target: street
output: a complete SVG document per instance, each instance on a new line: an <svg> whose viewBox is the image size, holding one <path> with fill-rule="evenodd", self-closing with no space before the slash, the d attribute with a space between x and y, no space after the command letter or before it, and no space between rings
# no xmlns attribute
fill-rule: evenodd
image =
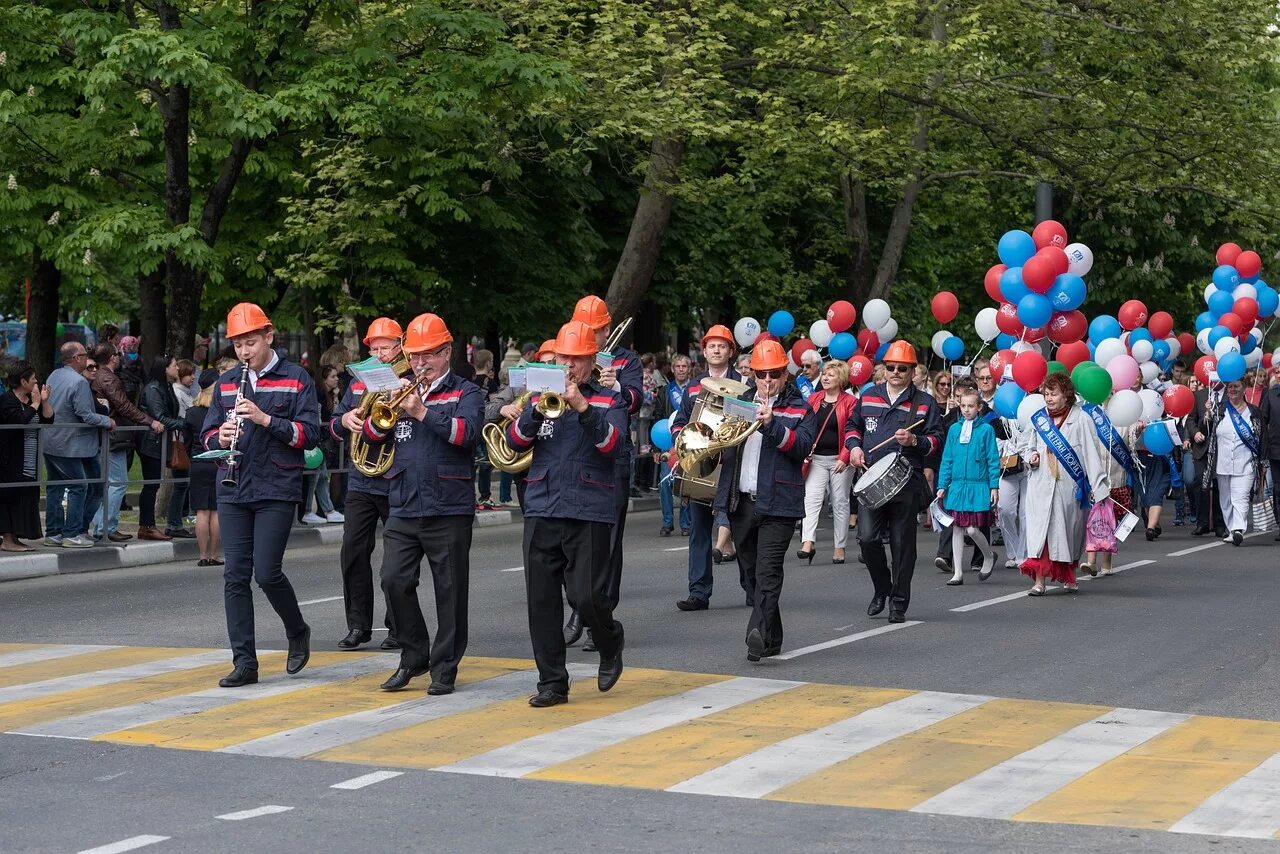
<svg viewBox="0 0 1280 854"><path fill-rule="evenodd" d="M10 851L130 850L303 851L380 847L398 850L667 850L1122 851L1274 850L1280 826L1280 595L1272 534L1259 534L1238 548L1171 526L1152 544L1135 535L1116 558L1116 576L1083 580L1078 596L1056 588L1040 600L1024 596L1028 581L1002 563L990 580L949 588L932 563L937 535L922 531L908 623L893 626L864 614L872 589L851 537L849 564L831 566L829 519L810 567L789 554L782 606L786 637L780 658L747 663L743 639L748 615L733 562L718 566L711 611L682 613L673 604L685 595L686 539L657 537L658 513L630 516L620 618L627 628L626 673L607 696L594 688L596 654L569 651L576 679L568 706L533 711L524 702L535 686L527 629L518 524L477 530L471 555L470 642L454 696L427 698L425 678L398 694L376 690L398 659L371 644L355 654L336 651L344 630L337 546L290 550L285 564L313 630L312 661L299 677L285 677L281 653L262 653L262 683L240 692L216 689L216 679L228 669L220 568L175 563L0 584L0 816ZM259 650L283 650L283 629L260 593L256 597ZM429 579L420 591L429 626L435 621Z"/></svg>

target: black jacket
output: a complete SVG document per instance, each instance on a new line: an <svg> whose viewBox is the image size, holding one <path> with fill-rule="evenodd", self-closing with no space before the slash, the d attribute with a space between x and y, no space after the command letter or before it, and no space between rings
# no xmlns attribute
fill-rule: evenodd
<svg viewBox="0 0 1280 854"><path fill-rule="evenodd" d="M1263 435L1261 442L1263 452L1268 459L1280 459L1280 385L1271 385L1263 393L1259 407L1261 414Z"/></svg>
<svg viewBox="0 0 1280 854"><path fill-rule="evenodd" d="M185 421L178 416L178 402L170 384L162 381L152 380L143 388L142 409L164 425L168 432L179 431L180 436L179 441L186 442ZM139 453L150 458L159 458L161 454L161 433L147 432L140 442Z"/></svg>

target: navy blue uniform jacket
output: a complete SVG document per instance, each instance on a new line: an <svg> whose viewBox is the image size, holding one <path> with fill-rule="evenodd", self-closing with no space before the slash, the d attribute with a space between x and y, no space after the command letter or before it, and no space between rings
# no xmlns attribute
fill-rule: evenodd
<svg viewBox="0 0 1280 854"><path fill-rule="evenodd" d="M363 382L353 379L344 393L327 426L331 435L336 441L341 442L348 438L350 433L341 423L342 416L354 409L358 408L365 389ZM386 496L389 492L391 472L379 478L369 478L352 467L348 468L348 490L362 493Z"/></svg>
<svg viewBox="0 0 1280 854"><path fill-rule="evenodd" d="M762 439L757 479L756 509L758 514L782 517L799 518L804 516L804 478L802 472L803 460L812 452L816 431L816 415L795 386L788 381L779 394L770 423L759 430ZM730 512L736 508L740 493L739 486L743 444L723 452L723 459L714 506L717 512ZM744 400L754 400L756 391L754 386L740 397Z"/></svg>

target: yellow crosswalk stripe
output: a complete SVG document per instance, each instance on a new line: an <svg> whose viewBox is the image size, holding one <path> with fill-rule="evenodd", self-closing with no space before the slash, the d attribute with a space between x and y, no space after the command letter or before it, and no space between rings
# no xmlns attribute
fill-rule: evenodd
<svg viewBox="0 0 1280 854"><path fill-rule="evenodd" d="M636 738L536 772L528 778L647 788L664 789L764 747L907 696L911 691L808 684L679 725Z"/></svg>
<svg viewBox="0 0 1280 854"><path fill-rule="evenodd" d="M1094 770L1045 799L1014 816L1016 820L1167 829L1211 795L1248 772L1280 750L1280 722L1253 721L1215 717L1195 717Z"/></svg>
<svg viewBox="0 0 1280 854"><path fill-rule="evenodd" d="M193 654L207 650L179 648L124 647L97 652L93 652L45 661L0 668L0 688L93 672Z"/></svg>
<svg viewBox="0 0 1280 854"><path fill-rule="evenodd" d="M730 677L627 668L618 688L602 694L586 679L574 687L569 704L548 709L536 709L529 706L526 698L498 702L483 708L412 726L314 754L308 758L349 762L392 764L405 767L427 768L454 763L508 744L598 718L698 687L726 680ZM530 695L536 691L536 676L530 673Z"/></svg>
<svg viewBox="0 0 1280 854"><path fill-rule="evenodd" d="M0 654L4 654L16 652L22 652L47 646L46 644L30 643L0 643Z"/></svg>

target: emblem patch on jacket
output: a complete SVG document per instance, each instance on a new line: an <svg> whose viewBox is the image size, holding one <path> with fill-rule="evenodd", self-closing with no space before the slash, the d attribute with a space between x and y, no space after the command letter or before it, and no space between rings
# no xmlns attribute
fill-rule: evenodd
<svg viewBox="0 0 1280 854"><path fill-rule="evenodd" d="M869 417L864 420L865 428L865 434L869 435L877 432L878 428L878 418L874 417Z"/></svg>
<svg viewBox="0 0 1280 854"><path fill-rule="evenodd" d="M394 433L395 442L404 442L410 440L413 434L413 429L412 424L408 421L401 420L396 423Z"/></svg>
<svg viewBox="0 0 1280 854"><path fill-rule="evenodd" d="M554 435L554 431L555 419L544 419L538 431L537 438L542 439L551 439Z"/></svg>

